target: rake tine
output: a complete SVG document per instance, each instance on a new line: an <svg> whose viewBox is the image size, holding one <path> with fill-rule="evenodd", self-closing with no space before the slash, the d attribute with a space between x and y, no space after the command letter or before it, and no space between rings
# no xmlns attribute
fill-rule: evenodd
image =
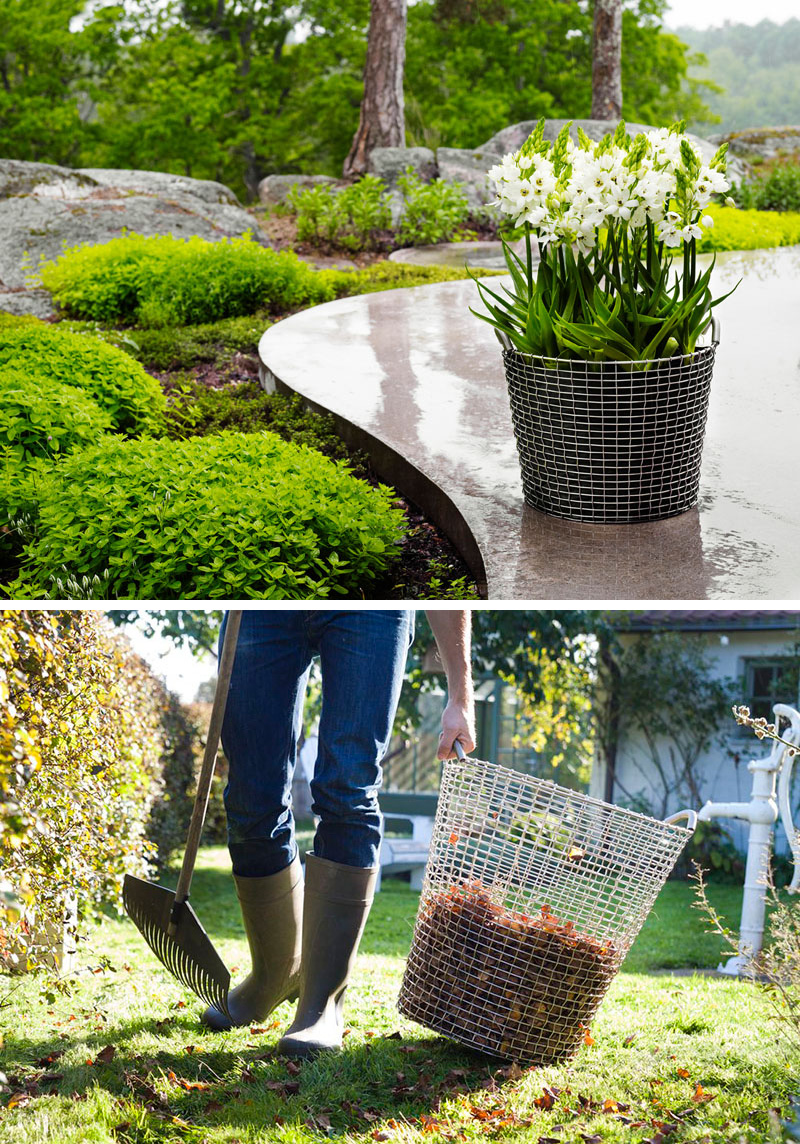
<svg viewBox="0 0 800 1144"><path fill-rule="evenodd" d="M242 612L232 611L228 613L225 637L220 657L218 678L183 861L175 892L127 874L123 888L123 899L127 912L158 959L182 984L229 1017L227 999L230 986L230 975L189 903L189 893L209 796L229 688Z"/></svg>

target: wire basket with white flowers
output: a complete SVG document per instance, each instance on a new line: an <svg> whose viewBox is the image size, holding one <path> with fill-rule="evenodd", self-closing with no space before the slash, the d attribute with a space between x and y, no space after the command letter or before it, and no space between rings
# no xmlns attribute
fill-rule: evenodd
<svg viewBox="0 0 800 1144"><path fill-rule="evenodd" d="M567 124L552 143L545 141L543 119L517 153L507 155L488 172L497 190L496 206L524 231L524 256L503 243L511 284L495 288L486 281L476 281L486 311L472 311L495 327L501 341L526 499L534 507L553 515L598 522L652 521L683 512L697 502L702 447L717 337L711 311L728 295L712 298L710 283L713 266L697 267L697 241L714 220L706 212L715 195L726 194L726 144L706 163L681 124L631 138L623 124L596 143L578 126L574 142ZM713 326L711 344L700 345L700 338Z"/></svg>

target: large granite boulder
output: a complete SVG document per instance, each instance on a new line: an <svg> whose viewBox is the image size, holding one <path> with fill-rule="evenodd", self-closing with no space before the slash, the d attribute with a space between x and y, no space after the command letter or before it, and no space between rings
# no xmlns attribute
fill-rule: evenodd
<svg viewBox="0 0 800 1144"><path fill-rule="evenodd" d="M485 209L487 204L494 196L494 192L487 176L488 169L494 164L494 157L481 149L475 151L463 149L439 147L436 153L439 177L446 181L460 183L463 187L472 212L479 213Z"/></svg>
<svg viewBox="0 0 800 1144"><path fill-rule="evenodd" d="M124 229L146 235L198 236L212 240L240 236L249 230L261 241L254 219L240 204L231 190L219 183L156 172L103 169L76 170L47 164L0 159L0 231L4 237L0 249L0 295L14 294L7 305L0 301L0 308L46 316L43 292L26 290L26 272L35 271L41 258L53 259L66 247L84 243L101 243L120 236Z"/></svg>
<svg viewBox="0 0 800 1144"><path fill-rule="evenodd" d="M792 156L796 159L800 159L800 126L782 126L780 127L752 128L717 136L710 137L717 145L722 142L729 143L729 153L747 162L774 159L783 154Z"/></svg>
<svg viewBox="0 0 800 1144"><path fill-rule="evenodd" d="M289 192L295 186L301 189L310 188L320 185L339 186L344 185L344 181L329 176L321 175L273 174L266 177L259 182L258 191L260 203L267 205L281 205L286 203Z"/></svg>
<svg viewBox="0 0 800 1144"><path fill-rule="evenodd" d="M425 181L435 178L437 174L436 157L433 150L425 147L384 147L372 149L368 161L368 173L380 178L391 187L395 186L399 177L410 167Z"/></svg>

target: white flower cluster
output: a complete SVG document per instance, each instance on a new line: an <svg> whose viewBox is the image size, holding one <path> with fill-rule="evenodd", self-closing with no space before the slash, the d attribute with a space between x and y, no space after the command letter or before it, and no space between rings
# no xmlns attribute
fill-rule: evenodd
<svg viewBox="0 0 800 1144"><path fill-rule="evenodd" d="M582 133L577 145L564 132L553 145L537 143L533 136L520 151L508 154L488 172L498 192L494 203L518 225L529 223L540 243L567 243L587 252L595 247L598 230L618 222L635 231L645 227L648 219L657 226L658 237L671 247L702 235L702 228L714 225L711 216L703 214L715 195L726 192L730 185L724 174L724 149L707 165L696 146L678 129L661 129L632 138L622 134L595 144Z"/></svg>

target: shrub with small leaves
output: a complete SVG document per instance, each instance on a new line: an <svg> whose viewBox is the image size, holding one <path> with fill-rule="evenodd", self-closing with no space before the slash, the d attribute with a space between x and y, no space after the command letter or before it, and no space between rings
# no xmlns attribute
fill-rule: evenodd
<svg viewBox="0 0 800 1144"><path fill-rule="evenodd" d="M351 475L344 463L331 461L314 450L290 444L271 433L224 433L185 441L106 438L99 444L65 458L51 473L40 472L18 498L18 510L31 520L21 572L9 590L18 599L60 597L58 580L98 577L102 598L129 599L263 598L302 599L361 595L393 562L404 528L402 511L392 505L393 491L384 487L372 488Z"/></svg>
<svg viewBox="0 0 800 1144"><path fill-rule="evenodd" d="M204 323L262 310L281 311L326 300L334 296L328 275L317 272L291 252L275 252L256 243L250 236L214 242L195 237L184 240L166 236L147 237L130 234L103 244L77 246L64 251L55 261L42 263L39 273L43 284L67 312L77 317L106 321L124 320L151 327Z"/></svg>
<svg viewBox="0 0 800 1144"><path fill-rule="evenodd" d="M765 249L800 243L800 213L737 209L730 207L712 205L708 211L715 224L705 231L697 246L698 252L753 249Z"/></svg>
<svg viewBox="0 0 800 1144"><path fill-rule="evenodd" d="M52 457L94 442L111 427L111 416L81 389L55 381L46 386L21 370L7 368L0 371L0 450L8 459L24 464L34 457Z"/></svg>
<svg viewBox="0 0 800 1144"><path fill-rule="evenodd" d="M162 860L176 844L186 822L184 795L192 779L192 762L197 746L197 728L127 643L99 613L86 611L5 610L0 612L0 829L3 848L3 876L26 909L16 929L0 916L0 957L23 945L30 969L47 963L46 952L36 941L63 926L64 901L75 894L83 919L93 918L106 903L118 904L123 875L128 871L147 877L160 853ZM168 817L162 808L174 801L175 813Z"/></svg>
<svg viewBox="0 0 800 1144"><path fill-rule="evenodd" d="M740 207L747 209L800 212L800 163L794 162L777 163L767 175L758 175L737 185L733 185L730 193Z"/></svg>
<svg viewBox="0 0 800 1144"><path fill-rule="evenodd" d="M366 175L360 180L341 190L325 185L302 189L291 187L288 201L296 213L298 238L302 241L323 242L352 251L374 249L381 244L382 233L391 226L390 198L385 185L381 179L371 175Z"/></svg>
<svg viewBox="0 0 800 1144"><path fill-rule="evenodd" d="M79 389L109 415L112 429L130 434L144 431L164 406L164 397L156 380L125 352L94 337L73 333L42 323L16 327L0 327L0 377L12 370L15 376L25 372L31 388L38 386L44 397L58 386L68 386Z"/></svg>
<svg viewBox="0 0 800 1144"><path fill-rule="evenodd" d="M404 204L398 231L399 240L409 245L426 245L450 241L466 220L469 213L469 204L461 185L438 179L425 183L410 166L397 182L404 198Z"/></svg>

